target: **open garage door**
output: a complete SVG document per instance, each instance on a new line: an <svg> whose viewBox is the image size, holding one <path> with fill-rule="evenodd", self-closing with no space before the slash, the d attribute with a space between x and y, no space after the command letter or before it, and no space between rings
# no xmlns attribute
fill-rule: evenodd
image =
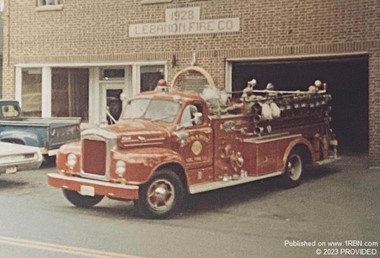
<svg viewBox="0 0 380 258"><path fill-rule="evenodd" d="M274 84L276 90L305 90L317 79L327 83L328 87L328 92L333 96L332 128L336 134L339 141L339 151L342 153L368 153L368 138L369 133L368 122L368 109L369 105L368 100L368 55L361 55L359 56L354 56L334 58L319 58L291 60L251 61L244 62L240 61L232 62L232 90L235 91L243 90L246 86L247 82L253 78L257 80L257 89L264 89L266 85L270 82Z"/></svg>

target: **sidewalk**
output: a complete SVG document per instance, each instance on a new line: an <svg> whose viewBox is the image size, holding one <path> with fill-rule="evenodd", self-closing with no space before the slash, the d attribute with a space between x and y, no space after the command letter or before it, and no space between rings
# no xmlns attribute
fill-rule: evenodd
<svg viewBox="0 0 380 258"><path fill-rule="evenodd" d="M340 160L338 160L332 164L338 165L342 167L349 167L359 169L363 169L378 170L380 173L380 167L371 167L369 164L369 158L367 154L343 154L338 156Z"/></svg>

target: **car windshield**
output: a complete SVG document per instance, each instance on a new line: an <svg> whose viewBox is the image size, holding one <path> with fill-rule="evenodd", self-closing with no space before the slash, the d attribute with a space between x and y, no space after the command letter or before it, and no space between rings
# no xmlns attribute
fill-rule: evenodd
<svg viewBox="0 0 380 258"><path fill-rule="evenodd" d="M5 104L1 106L1 116L5 118L18 118L20 115L20 110L18 105L16 104Z"/></svg>
<svg viewBox="0 0 380 258"><path fill-rule="evenodd" d="M179 109L180 103L171 100L153 99L134 99L129 102L125 108L122 115L121 119L145 119L155 121L160 121L168 123L172 123L176 117Z"/></svg>

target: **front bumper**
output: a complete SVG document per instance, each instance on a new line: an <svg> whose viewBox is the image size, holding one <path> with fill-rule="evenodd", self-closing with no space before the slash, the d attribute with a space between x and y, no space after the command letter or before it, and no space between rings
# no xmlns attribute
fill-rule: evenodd
<svg viewBox="0 0 380 258"><path fill-rule="evenodd" d="M87 196L93 196L97 195L106 196L110 198L130 200L137 200L138 198L139 186L133 185L126 185L108 182L99 181L90 179L86 179L78 177L68 176L56 173L48 173L48 184L51 186L68 190L76 191L81 194Z"/></svg>
<svg viewBox="0 0 380 258"><path fill-rule="evenodd" d="M16 173L17 171L38 169L41 165L43 161L43 157L40 155L37 157L32 159L28 159L24 160L20 159L19 160L15 158L13 161L7 162L0 161L0 174L6 173L4 174L7 174Z"/></svg>

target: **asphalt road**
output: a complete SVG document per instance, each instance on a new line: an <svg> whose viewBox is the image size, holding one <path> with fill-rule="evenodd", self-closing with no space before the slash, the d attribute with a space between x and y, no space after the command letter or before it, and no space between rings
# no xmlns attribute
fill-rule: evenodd
<svg viewBox="0 0 380 258"><path fill-rule="evenodd" d="M52 165L33 171L25 171L12 175L0 175L0 258L35 257L170 257L292 257L380 257L380 169L367 169L366 156L354 157L344 157L336 163L316 168L310 169L299 187L285 190L278 187L273 179L266 180L226 189L191 196L182 212L171 220L148 220L140 218L134 209L131 202L123 202L106 199L92 209L81 209L71 206L64 198L60 190L48 186L46 174L55 170Z"/></svg>

